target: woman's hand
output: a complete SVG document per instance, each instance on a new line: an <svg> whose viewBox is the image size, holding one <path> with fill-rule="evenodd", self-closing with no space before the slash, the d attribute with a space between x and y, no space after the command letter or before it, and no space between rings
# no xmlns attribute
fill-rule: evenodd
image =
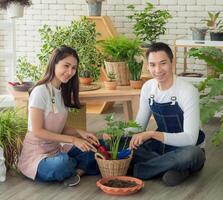
<svg viewBox="0 0 223 200"><path fill-rule="evenodd" d="M88 141L84 139L76 137L75 136L72 142L73 146L74 145L82 151L84 152L89 151L97 152L97 149Z"/></svg>
<svg viewBox="0 0 223 200"><path fill-rule="evenodd" d="M79 135L82 136L80 137L86 140L90 143L94 145L98 145L99 143L99 141L95 134L87 132L88 131L79 131Z"/></svg>
<svg viewBox="0 0 223 200"><path fill-rule="evenodd" d="M143 132L136 134L133 135L131 140L129 144L129 147L132 149L137 149L139 145L140 145L146 141L147 140L151 138L152 137L150 133L152 132L149 131L145 131L147 132Z"/></svg>

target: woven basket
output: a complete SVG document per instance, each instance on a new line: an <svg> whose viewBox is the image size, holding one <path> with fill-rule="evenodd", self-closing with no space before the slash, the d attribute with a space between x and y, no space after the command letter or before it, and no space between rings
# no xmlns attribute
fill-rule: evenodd
<svg viewBox="0 0 223 200"><path fill-rule="evenodd" d="M98 164L102 177L117 176L122 176L126 175L130 163L132 158L132 153L127 159L113 160L106 160L101 154L97 153L95 154L95 158Z"/></svg>

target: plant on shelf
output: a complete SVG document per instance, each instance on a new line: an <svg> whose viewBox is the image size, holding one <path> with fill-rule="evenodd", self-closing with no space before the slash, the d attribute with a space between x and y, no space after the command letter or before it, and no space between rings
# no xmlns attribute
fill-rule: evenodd
<svg viewBox="0 0 223 200"><path fill-rule="evenodd" d="M127 62L129 58L129 53L131 50L134 51L138 51L140 50L140 46L138 46L139 42L137 39L131 39L124 36L116 36L118 37L109 38L99 43L102 49L102 52L105 58L105 63L106 71L109 72L111 71L115 73L117 79L118 85L129 85L129 72L127 64Z"/></svg>
<svg viewBox="0 0 223 200"><path fill-rule="evenodd" d="M16 169L18 159L22 145L22 142L25 136L27 129L27 119L20 114L18 109L14 108L8 108L0 111L0 122L1 126L0 131L0 147L2 147L4 151L5 162L6 164L7 169Z"/></svg>
<svg viewBox="0 0 223 200"><path fill-rule="evenodd" d="M134 128L140 129L141 127L134 121L130 121L126 122L115 120L114 114L110 114L105 117L106 125L106 127L102 130L96 133L99 134L108 134L106 135L110 138L106 141L106 146L105 144L106 149L102 151L102 153L107 150L109 154L108 158L106 160L100 158L96 156L96 159L103 177L110 176L121 175L125 175L127 171L129 164L131 160L131 150L127 148L128 144L128 137L126 137L131 135L131 131L126 131L130 128L136 129Z"/></svg>
<svg viewBox="0 0 223 200"><path fill-rule="evenodd" d="M115 90L117 87L116 74L111 71L107 73L107 79L108 80L104 81L105 88L111 90Z"/></svg>
<svg viewBox="0 0 223 200"><path fill-rule="evenodd" d="M191 48L189 52L189 56L192 57L205 61L208 65L214 69L219 75L216 79L216 77L209 77L199 85L199 91L204 93L202 94L200 103L201 105L201 119L202 123L206 123L207 122L213 117L214 117L217 111L222 111L223 109L223 100L222 96L223 92L223 53L221 50L214 47L203 47L201 48ZM223 140L223 116L221 113L221 123L219 128L213 137L212 141L217 146L221 144Z"/></svg>
<svg viewBox="0 0 223 200"><path fill-rule="evenodd" d="M131 15L127 16L130 20L135 20L135 23L133 27L134 31L134 34L143 42L147 42L151 43L156 41L159 37L161 35L165 34L166 30L165 26L169 19L172 18L170 14L167 10L156 9L154 5L148 2L147 1L145 9L141 11L136 10L134 5L128 5L128 7L127 7L129 11L133 12Z"/></svg>
<svg viewBox="0 0 223 200"><path fill-rule="evenodd" d="M85 69L81 68L83 69L80 69L79 73L79 77L80 83L86 85L90 85L92 83L91 72L90 70L86 68Z"/></svg>
<svg viewBox="0 0 223 200"><path fill-rule="evenodd" d="M206 25L210 31L210 34L211 40L218 41L222 41L223 39L223 27L222 20L219 20L220 11L215 13L214 12L212 13L213 12L208 12L208 17L210 18L201 20L204 21L206 22Z"/></svg>

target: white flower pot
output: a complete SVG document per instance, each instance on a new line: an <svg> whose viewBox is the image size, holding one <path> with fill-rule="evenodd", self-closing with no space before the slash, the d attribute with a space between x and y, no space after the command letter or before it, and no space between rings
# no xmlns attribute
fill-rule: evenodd
<svg viewBox="0 0 223 200"><path fill-rule="evenodd" d="M9 18L16 18L23 17L24 10L24 6L21 5L16 3L11 3L7 9L7 11Z"/></svg>

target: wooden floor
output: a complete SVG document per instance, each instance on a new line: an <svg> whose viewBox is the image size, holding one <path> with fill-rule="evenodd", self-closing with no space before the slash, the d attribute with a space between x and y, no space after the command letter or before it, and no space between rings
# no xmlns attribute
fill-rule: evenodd
<svg viewBox="0 0 223 200"><path fill-rule="evenodd" d="M206 151L207 161L202 171L187 180L182 184L176 187L166 187L159 179L147 181L146 180L144 189L138 193L127 197L120 197L117 199L125 199L132 200L130 199L145 200L218 200L223 200L223 147L217 148L211 144L211 136L213 132L219 124L219 120L215 119L205 126L204 129L207 134ZM77 200L112 200L118 197L106 195L95 186L95 182L101 177L99 176L94 177L86 176L81 178L81 182L79 186L71 188L68 188L59 183L53 183L49 184L36 182L27 179L21 175L11 175L9 174L6 182L0 184L0 200L4 200L8 199L13 200ZM87 116L88 122L88 130L92 131L96 131L102 128L104 125L103 119L105 115L96 115L90 114ZM118 119L123 117L121 108L117 104L114 110Z"/></svg>

